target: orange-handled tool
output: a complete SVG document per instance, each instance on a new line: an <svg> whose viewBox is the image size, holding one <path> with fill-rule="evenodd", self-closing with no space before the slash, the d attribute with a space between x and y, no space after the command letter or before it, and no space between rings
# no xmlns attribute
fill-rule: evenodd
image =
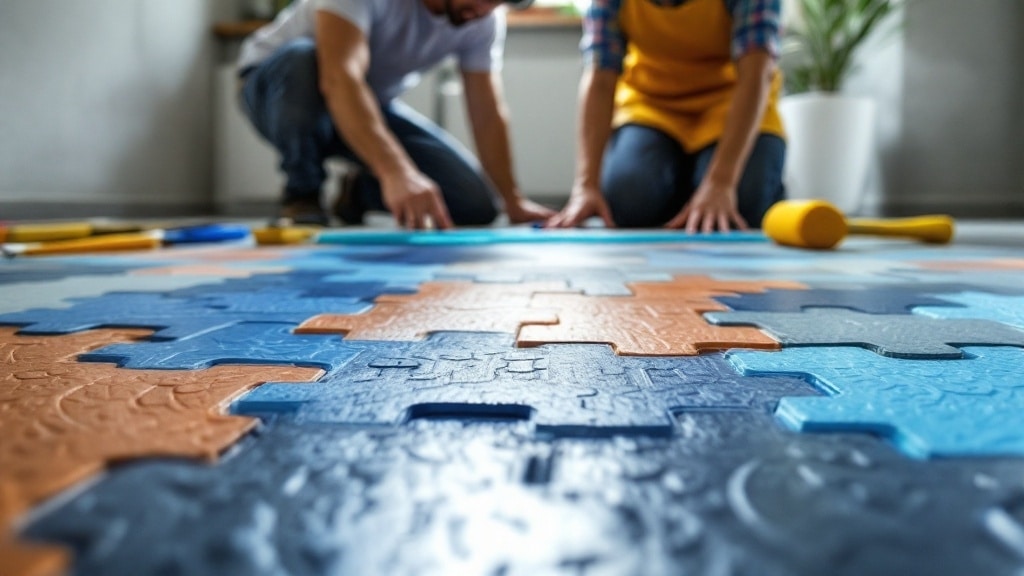
<svg viewBox="0 0 1024 576"><path fill-rule="evenodd" d="M782 245L806 248L827 249L838 245L848 234L869 235L915 239L925 242L941 244L950 242L954 233L954 220L948 215L930 215L906 218L882 219L846 219L834 205L822 200L780 201L770 208L763 220L763 230L768 237Z"/></svg>

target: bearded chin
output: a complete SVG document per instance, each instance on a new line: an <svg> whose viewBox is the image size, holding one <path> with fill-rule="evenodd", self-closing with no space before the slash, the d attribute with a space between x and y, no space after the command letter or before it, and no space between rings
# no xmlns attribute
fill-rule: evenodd
<svg viewBox="0 0 1024 576"><path fill-rule="evenodd" d="M452 4L452 0L445 0L444 5L445 13L451 24L457 27L459 27L465 24L467 20L461 17Z"/></svg>

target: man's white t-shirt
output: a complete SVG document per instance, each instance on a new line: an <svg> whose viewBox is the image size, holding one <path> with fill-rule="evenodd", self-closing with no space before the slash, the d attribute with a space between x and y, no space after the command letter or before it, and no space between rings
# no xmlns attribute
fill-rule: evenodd
<svg viewBox="0 0 1024 576"><path fill-rule="evenodd" d="M283 11L275 20L252 35L243 43L238 65L243 70L259 64L283 45L297 38L315 38L315 12L323 10L344 18L361 30L369 43L370 62L366 80L380 102L387 103L418 82L420 73L428 70L449 56L455 57L461 70L475 72L498 70L501 65L506 27L503 10L496 10L484 18L470 21L461 26L453 26L445 15L433 15L420 0L298 0Z"/></svg>

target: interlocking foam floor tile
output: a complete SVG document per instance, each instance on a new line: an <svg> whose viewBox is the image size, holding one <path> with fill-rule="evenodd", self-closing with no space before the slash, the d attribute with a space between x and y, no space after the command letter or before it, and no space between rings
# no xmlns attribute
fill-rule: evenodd
<svg viewBox="0 0 1024 576"><path fill-rule="evenodd" d="M0 285L14 283L37 283L54 281L77 276L88 275L122 275L132 270L132 266L120 265L74 266L62 265L49 262L40 262L33 260L26 262L11 263L0 260Z"/></svg>
<svg viewBox="0 0 1024 576"><path fill-rule="evenodd" d="M892 273L893 277L897 278L902 282L911 281L921 283L924 288L932 284L963 284L966 290L981 291L1009 295L1024 295L1024 283L1019 272L1013 271L973 271L969 273L959 272L945 272L901 270Z"/></svg>
<svg viewBox="0 0 1024 576"><path fill-rule="evenodd" d="M548 269L505 267L499 269L489 266L487 270L474 273L467 269L449 272L439 272L437 275L439 280L468 279L481 283L549 282L554 281L564 283L569 289L593 296L629 296L633 294L627 286L627 282L654 282L661 281L668 282L672 280L671 274L661 272L626 272L614 269L603 269L572 267L568 268Z"/></svg>
<svg viewBox="0 0 1024 576"><path fill-rule="evenodd" d="M415 289L418 285L435 279L437 273L443 270L443 266L428 265L414 266L402 264L388 264L366 263L355 269L341 272L335 275L325 277L324 282L383 282L389 287Z"/></svg>
<svg viewBox="0 0 1024 576"><path fill-rule="evenodd" d="M279 274L263 274L245 278L231 278L217 284L203 285L168 291L166 295L178 298L204 298L221 296L232 297L239 295L256 294L286 290L300 290L303 297L325 297L354 298L358 300L371 300L378 295L389 293L384 282L346 282L326 281L325 278L336 275L336 269L328 271L295 270ZM391 291L395 293L408 293L414 290L405 289Z"/></svg>
<svg viewBox="0 0 1024 576"><path fill-rule="evenodd" d="M67 299L92 297L117 292L145 292L156 293L196 286L216 284L224 280L207 276L146 276L124 275L82 275L49 282L39 282L0 284L0 313L17 312L34 308L65 308L71 305Z"/></svg>
<svg viewBox="0 0 1024 576"><path fill-rule="evenodd" d="M518 345L527 347L548 343L605 343L611 345L617 354L628 356L651 356L694 355L700 352L738 348L777 349L779 344L756 329L722 328L710 325L700 316L702 312L726 309L710 298L742 292L758 292L768 288L784 288L799 289L802 285L790 282L765 282L719 281L704 277L678 276L672 282L628 284L635 296L629 297L595 297L566 294L536 294L530 306L557 311L558 322L545 325L525 321L517 339Z"/></svg>
<svg viewBox="0 0 1024 576"><path fill-rule="evenodd" d="M170 381L183 373L208 386L207 375L238 361L254 376L235 393L272 380L237 400L238 410L265 422L236 442L212 432L228 449L215 464L129 455L102 461L103 473L34 504L0 480L0 573L33 561L61 565L60 544L74 550L73 574L511 574L754 574L761 576L1024 573L1024 454L1020 454L1020 348L968 347L963 360L898 360L851 347L834 359L828 347L688 356L618 356L606 345L564 343L518 348L514 321L497 333L435 333L414 341L347 341L335 334L296 335L294 323L268 323L261 312L281 311L309 314L344 305L420 306L419 285L417 278L448 277L529 280L532 273L560 272L560 292L611 288L584 283L583 273L650 281L665 290L617 328L655 346L687 315L715 330L749 330L711 325L692 311L717 298L748 301L741 289L680 295L663 275L704 275L707 285L732 280L788 281L772 289L799 292L798 281L817 291L899 290L940 299L967 291L1000 295L986 306L1008 328L1015 323L1024 287L1021 270L999 262L1020 257L1017 250L850 239L834 252L797 251L764 243L584 244L453 246L362 246L171 249L139 254L4 261L17 283L0 283L0 314L12 295L30 299L28 308L73 306L75 295L105 300L131 293L192 300L215 317L243 313L261 319L171 341L131 341L86 351L73 363L57 365L60 350L43 347L51 372L15 371L17 376L51 383L97 367L129 378L78 388L64 399L73 416L82 396L104 408L86 423L120 425L127 404L172 434L140 433L133 443L181 440L199 454L206 435L186 422L202 410L189 397L216 397ZM205 276L176 289L176 276L158 278L152 289L136 289L139 275L110 276L123 284L101 290L74 284L124 268L197 267L245 271L249 278ZM544 294L445 300L440 315L493 318L492 305L533 315ZM0 452L11 438L41 437L78 424L62 418L38 419L26 435L8 435L8 410L0 409ZM381 317L369 323L397 321L402 338L443 327ZM629 323L646 314L658 318L646 339L628 333ZM744 376L730 363L739 355L771 359ZM313 383L273 374L296 367L326 374ZM612 323L593 307L577 309L580 325ZM145 372L165 379L141 392ZM65 410L60 402L41 396L35 405ZM16 349L0 355L0 379L6 368ZM46 449L56 465L78 462ZM138 369L119 369L89 361L107 360ZM568 298L600 302L595 295L569 294ZM792 364L776 360L804 350ZM202 413L217 421L226 417L215 410Z"/></svg>
<svg viewBox="0 0 1024 576"><path fill-rule="evenodd" d="M641 230L571 229L544 230L521 227L501 229L459 229L429 233L400 230L394 231L325 231L317 236L320 244L368 245L405 245L446 247L457 246L475 246L499 244L522 244L539 245L562 244L599 244L606 243L629 244L670 242L745 243L764 243L768 241L759 231L747 232L734 231L727 234L689 234L672 230Z"/></svg>
<svg viewBox="0 0 1024 576"><path fill-rule="evenodd" d="M968 358L955 360L911 360L887 358L860 348L792 348L772 353L730 352L727 358L745 375L803 375L832 395L828 397L783 398L776 414L790 428L807 431L857 431L873 433L888 438L903 452L916 458L1009 455L1024 456L1024 427L1020 426L1024 405L1024 382L1019 373L1024 361L1024 350L1016 348L972 347L963 349Z"/></svg>
<svg viewBox="0 0 1024 576"><path fill-rule="evenodd" d="M237 402L233 410L241 414L296 413L300 422L395 425L419 418L504 418L531 421L539 432L560 435L608 436L614 434L670 435L669 412L696 409L772 410L779 397L814 393L808 384L792 378L765 379L741 378L721 357L664 359L656 358L619 359L605 346L565 345L515 350L510 334L439 333L422 342L366 344L365 351L341 370L326 377L315 385L275 383L262 386Z"/></svg>
<svg viewBox="0 0 1024 576"><path fill-rule="evenodd" d="M314 380L321 371L307 368L221 367L191 372L121 370L109 365L75 363L76 355L107 343L137 340L146 336L146 331L104 330L59 337L14 336L13 329L0 328L0 434L5 439L0 445L0 556L13 574L26 574L62 563L63 554L46 549L21 549L10 533L14 520L33 506L102 471L111 462L154 456L173 456L214 460L218 453L236 441L256 423L253 419L221 414L221 409L242 392L268 379Z"/></svg>
<svg viewBox="0 0 1024 576"><path fill-rule="evenodd" d="M370 303L358 297L311 297L298 290L264 290L259 292L214 295L200 299L203 304L230 313L266 313L271 315L278 314L306 314L311 317L316 314L323 313L355 314L365 311L370 307Z"/></svg>
<svg viewBox="0 0 1024 576"><path fill-rule="evenodd" d="M139 327L156 329L153 339L166 340L185 338L234 324L254 321L298 324L321 312L358 313L369 306L365 303L355 303L321 299L309 300L283 298L281 294L239 296L230 299L227 308L214 307L221 301L176 299L152 294L113 294L79 301L64 309L33 309L16 313L0 314L0 324L24 326L20 334L62 334L102 327Z"/></svg>
<svg viewBox="0 0 1024 576"><path fill-rule="evenodd" d="M873 438L847 435L802 435L777 429L766 414L738 412L694 412L679 417L678 439L538 440L521 425L500 423L420 422L398 429L273 425L215 468L180 462L143 462L116 470L93 489L39 518L25 531L32 539L74 546L79 574L123 575L179 573L191 575L356 574L713 574L720 570L758 576L900 574L1013 574L1022 565L1004 538L1022 525L1012 502L1024 471L1021 460L914 461L901 457ZM988 528L979 520L1000 510L1007 529Z"/></svg>
<svg viewBox="0 0 1024 576"><path fill-rule="evenodd" d="M556 282L544 282L513 284L478 284L467 282L428 282L421 285L418 293L409 295L385 295L377 298L373 308L367 313L355 315L321 315L304 322L295 332L305 334L320 334L343 333L348 340L420 340L430 333L445 331L494 332L515 333L521 323L554 323L558 318L549 310L529 308L528 304L534 293L566 291L564 284Z"/></svg>
<svg viewBox="0 0 1024 576"><path fill-rule="evenodd" d="M913 307L922 306L963 307L946 298L934 296L934 287L929 287L926 294L923 287L893 285L886 287L864 287L848 289L770 290L760 294L745 294L734 297L715 297L717 301L736 311L799 312L809 308L825 307L834 308L844 308L870 314L908 314Z"/></svg>
<svg viewBox="0 0 1024 576"><path fill-rule="evenodd" d="M199 264L183 264L171 266L142 268L134 270L132 274L140 275L187 276L211 276L227 278L246 278L258 274L267 274L288 271L285 267L240 268L217 263L201 263Z"/></svg>
<svg viewBox="0 0 1024 576"><path fill-rule="evenodd" d="M315 367L330 371L341 367L357 355L362 348L358 343L343 342L339 337L299 335L293 334L294 324L249 322L230 325L182 340L109 345L79 356L82 362L114 363L121 367L139 369L194 370L224 364L293 365Z"/></svg>
<svg viewBox="0 0 1024 576"><path fill-rule="evenodd" d="M984 319L1002 323L1024 330L1024 296L1006 296L976 292L966 292L958 294L942 294L941 299L955 304L961 307L946 307L920 306L913 309L914 313L936 318L953 319Z"/></svg>
<svg viewBox="0 0 1024 576"><path fill-rule="evenodd" d="M959 348L966 346L1024 346L1024 331L991 320L959 319L944 320L904 314L867 314L840 308L813 308L800 313L752 312L713 312L705 314L705 319L714 324L724 326L757 326L768 332L785 346L860 346L882 355L897 358L959 358L963 356Z"/></svg>

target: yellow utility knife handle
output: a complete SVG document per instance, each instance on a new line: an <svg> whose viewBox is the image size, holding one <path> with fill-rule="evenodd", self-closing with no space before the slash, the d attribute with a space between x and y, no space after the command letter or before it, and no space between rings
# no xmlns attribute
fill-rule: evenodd
<svg viewBox="0 0 1024 576"><path fill-rule="evenodd" d="M162 244L158 235L142 233L134 233L132 234L113 234L68 240L45 242L30 246L26 246L19 254L30 255L43 255L131 250L141 250L157 248Z"/></svg>
<svg viewBox="0 0 1024 576"><path fill-rule="evenodd" d="M942 244L950 242L954 234L954 221L951 217L943 215L928 215L916 217L878 220L856 218L847 220L848 234L867 234L879 236L912 238L930 243Z"/></svg>
<svg viewBox="0 0 1024 576"><path fill-rule="evenodd" d="M19 224L6 227L0 234L3 242L26 243L85 238L94 235L93 226L87 222L66 222L56 223Z"/></svg>

